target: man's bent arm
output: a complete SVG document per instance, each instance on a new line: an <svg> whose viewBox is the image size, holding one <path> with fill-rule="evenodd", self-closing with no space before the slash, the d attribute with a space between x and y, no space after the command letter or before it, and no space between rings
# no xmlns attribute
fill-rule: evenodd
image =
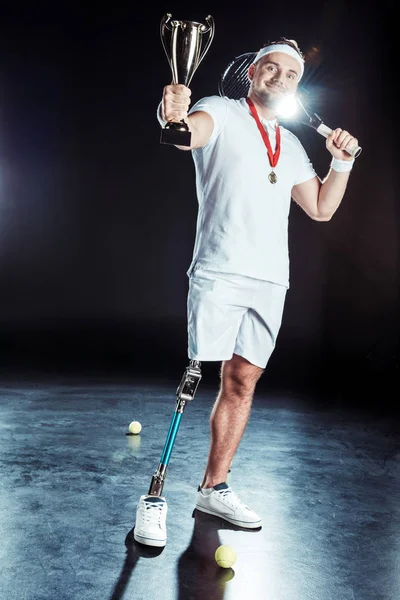
<svg viewBox="0 0 400 600"><path fill-rule="evenodd" d="M214 125L212 117L204 111L196 111L184 117L184 121L188 126L191 136L191 142L190 146L184 146L176 145L176 147L182 150L191 150L205 146L211 137ZM160 102L157 111L157 117L160 125L164 127L167 123L163 110L162 102Z"/></svg>
<svg viewBox="0 0 400 600"><path fill-rule="evenodd" d="M187 116L185 120L191 133L191 142L190 146L175 146L182 150L191 150L205 146L208 142L212 134L214 125L212 117L207 113L203 111L196 111Z"/></svg>
<svg viewBox="0 0 400 600"><path fill-rule="evenodd" d="M313 219L319 221L329 221L338 208L341 202L347 187L350 171L344 172L338 172L331 168L328 174L322 182L316 177L297 185L292 188L292 197L299 206Z"/></svg>

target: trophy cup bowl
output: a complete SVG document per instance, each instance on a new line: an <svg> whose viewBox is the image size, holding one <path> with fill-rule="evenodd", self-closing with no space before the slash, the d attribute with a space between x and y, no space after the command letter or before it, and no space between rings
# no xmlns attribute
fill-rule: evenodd
<svg viewBox="0 0 400 600"><path fill-rule="evenodd" d="M205 20L207 25L201 23L190 21L172 20L170 13L166 13L161 20L160 29L161 40L172 72L172 84L182 84L188 87L194 74L209 48L214 36L215 27L213 18L209 15ZM190 146L191 136L187 123L183 119L178 122L170 121L162 128L160 142L164 144ZM208 37L204 38L207 33Z"/></svg>

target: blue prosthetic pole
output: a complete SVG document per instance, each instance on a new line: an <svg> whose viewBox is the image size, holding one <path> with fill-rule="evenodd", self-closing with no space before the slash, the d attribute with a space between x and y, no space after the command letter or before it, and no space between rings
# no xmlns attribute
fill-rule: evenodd
<svg viewBox="0 0 400 600"><path fill-rule="evenodd" d="M201 378L201 364L199 361L191 360L182 378L181 382L176 391L177 396L176 407L171 422L159 464L157 469L153 476L148 493L148 495L161 496L166 476L167 469L184 410L187 403L193 399Z"/></svg>

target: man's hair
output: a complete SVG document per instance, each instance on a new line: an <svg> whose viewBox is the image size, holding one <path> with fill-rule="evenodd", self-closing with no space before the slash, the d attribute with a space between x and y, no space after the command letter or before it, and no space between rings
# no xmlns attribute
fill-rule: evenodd
<svg viewBox="0 0 400 600"><path fill-rule="evenodd" d="M272 45L286 44L296 51L303 60L305 58L298 45L296 41L297 40L290 39L284 38L286 37L282 37L277 40L269 42L267 42L262 46L263 48Z"/></svg>

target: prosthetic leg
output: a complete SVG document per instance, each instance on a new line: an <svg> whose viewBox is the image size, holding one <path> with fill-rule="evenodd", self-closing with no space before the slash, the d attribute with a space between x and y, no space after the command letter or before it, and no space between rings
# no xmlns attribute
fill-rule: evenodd
<svg viewBox="0 0 400 600"><path fill-rule="evenodd" d="M179 427L186 404L193 399L201 378L201 362L194 360L190 360L189 366L187 367L176 392L177 398L175 411L169 429L164 447L158 467L152 478L148 494L154 496L162 496L163 488L166 476L166 473L172 450Z"/></svg>

